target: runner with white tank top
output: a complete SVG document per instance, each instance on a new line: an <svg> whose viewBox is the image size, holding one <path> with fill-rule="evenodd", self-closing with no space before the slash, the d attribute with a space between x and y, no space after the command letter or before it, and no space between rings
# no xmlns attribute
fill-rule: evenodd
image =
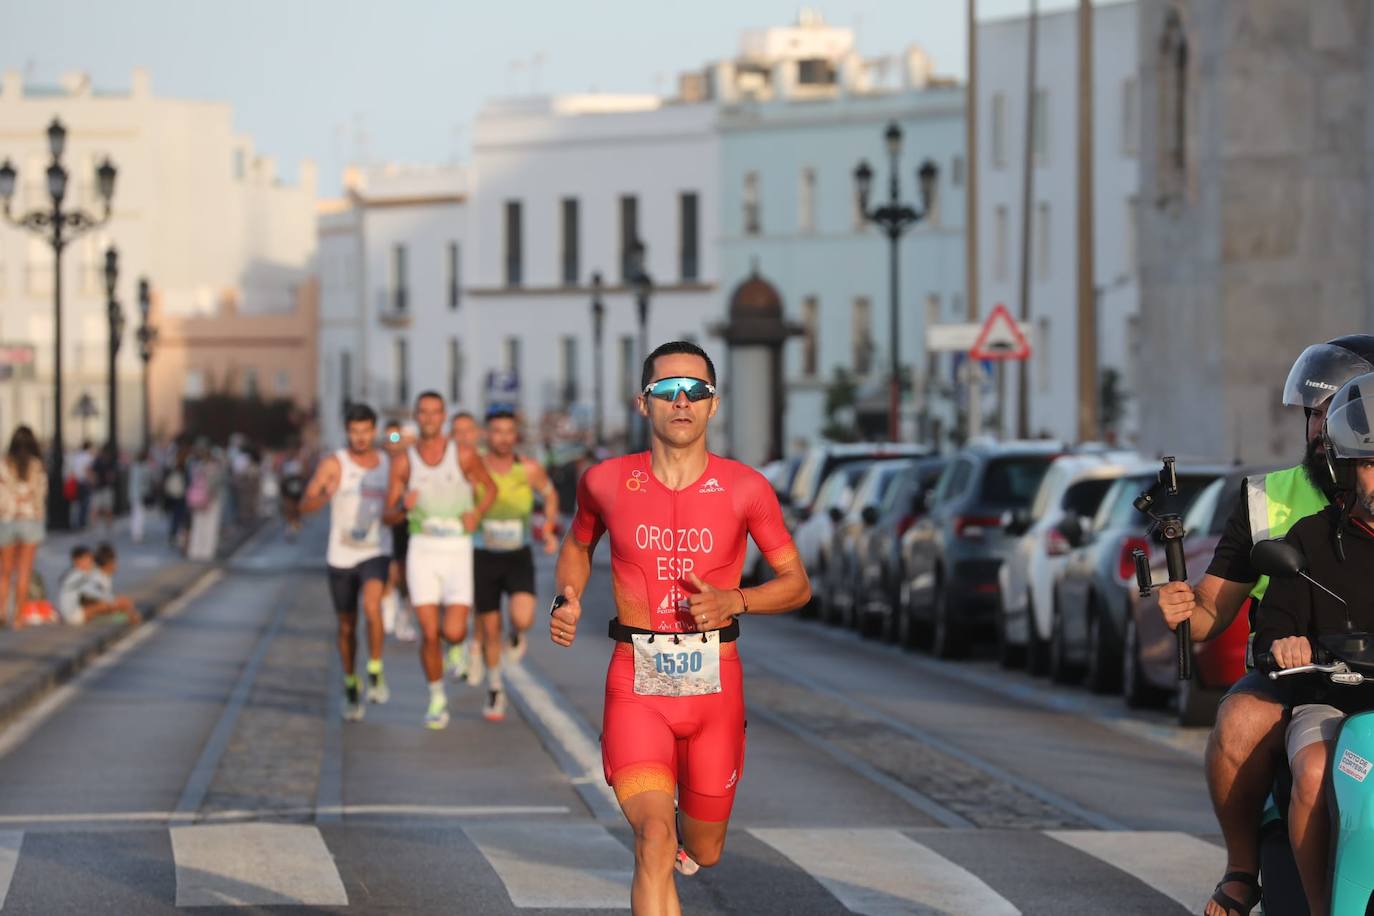
<svg viewBox="0 0 1374 916"><path fill-rule="evenodd" d="M321 461L300 502L302 515L330 505L330 529L326 556L330 592L338 620L338 642L345 679L343 716L353 722L364 717L359 695L359 682L354 670L357 642L357 614L360 597L367 620L369 651L367 701L384 704L390 697L383 675L381 597L388 576L392 542L391 531L383 522L391 463L386 452L375 446L376 415L366 404L352 404L344 416L348 447L334 452Z"/></svg>
<svg viewBox="0 0 1374 916"><path fill-rule="evenodd" d="M448 705L443 683L444 663L440 636L454 647L449 656L459 677L467 665L463 644L467 634L467 620L473 599L473 532L496 497L495 486L476 451L444 437L445 405L441 395L427 391L417 398L415 416L420 432L417 443L393 461L385 504L390 510L383 521L391 523L407 518L409 535L406 563L406 582L421 629L421 660L430 688L430 704L424 720L427 728L442 729L448 724ZM474 485L479 485L482 495L480 502L474 500Z"/></svg>

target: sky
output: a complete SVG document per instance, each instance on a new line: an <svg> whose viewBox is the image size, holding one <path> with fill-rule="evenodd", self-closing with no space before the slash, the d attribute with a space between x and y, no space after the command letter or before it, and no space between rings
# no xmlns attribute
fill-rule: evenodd
<svg viewBox="0 0 1374 916"><path fill-rule="evenodd" d="M858 0L800 3L790 0L582 0L385 0L0 0L0 67L22 71L27 82L53 85L64 72L87 71L98 90L126 90L134 66L149 70L154 95L229 102L237 130L252 136L258 151L276 157L280 175L293 181L303 157L318 163L321 196L336 194L346 163L444 163L467 159L473 118L488 98L510 95L593 91L667 93L675 89L677 73L735 54L742 29L791 24L804 4L820 11L829 23L856 29L858 50L867 57L895 54L914 42L932 56L937 73L962 79L966 72L965 5L961 0ZM1024 14L1030 0L978 0L979 19ZM1072 0L1041 0L1043 12L1074 5Z"/></svg>

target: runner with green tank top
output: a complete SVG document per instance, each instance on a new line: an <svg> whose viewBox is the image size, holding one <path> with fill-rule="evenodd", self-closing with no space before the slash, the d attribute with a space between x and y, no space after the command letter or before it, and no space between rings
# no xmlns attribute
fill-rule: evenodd
<svg viewBox="0 0 1374 916"><path fill-rule="evenodd" d="M406 565L406 581L421 631L421 661L430 688L430 701L425 718L426 728L443 729L449 721L447 696L443 685L443 656L439 636L460 648L466 636L468 615L473 598L473 534L495 497L495 485L475 451L444 437L445 405L441 395L428 390L417 398L415 413L420 435L414 447L395 456L386 501L389 510L384 520L391 525L406 517L410 534ZM483 495L474 501L474 489L479 487Z"/></svg>
<svg viewBox="0 0 1374 916"><path fill-rule="evenodd" d="M508 594L511 625L509 659L519 661L527 646L525 634L533 623L536 597L534 560L530 544L535 492L544 500L545 521L539 534L546 553L553 554L557 549L558 497L545 470L538 462L514 452L520 429L512 411L498 408L488 413L486 420L488 452L483 460L496 488L495 499L479 526L475 556L475 597L488 685L484 716L492 722L503 719L506 705L500 669L503 644L501 637L501 597Z"/></svg>

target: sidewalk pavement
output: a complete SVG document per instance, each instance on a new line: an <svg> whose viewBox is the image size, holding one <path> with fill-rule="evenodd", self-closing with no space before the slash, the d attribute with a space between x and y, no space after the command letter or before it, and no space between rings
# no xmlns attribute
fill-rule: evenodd
<svg viewBox="0 0 1374 916"><path fill-rule="evenodd" d="M148 519L143 543L135 544L129 534L127 518L118 519L110 531L92 528L84 532L65 532L51 535L40 548L35 565L51 597L55 595L58 580L69 564L70 548L80 543L92 548L103 540L112 543L120 560L114 583L118 593L131 595L145 620L152 617L189 588L215 564L187 560L168 545L166 519L160 514ZM51 690L70 679L134 628L126 622L103 617L80 627L58 624L0 631L0 724L10 720ZM221 537L218 559L226 559L265 523L226 530Z"/></svg>

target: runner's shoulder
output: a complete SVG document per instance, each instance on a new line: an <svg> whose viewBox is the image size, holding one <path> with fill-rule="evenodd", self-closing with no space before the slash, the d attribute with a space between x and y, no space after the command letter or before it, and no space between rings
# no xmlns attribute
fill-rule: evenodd
<svg viewBox="0 0 1374 916"><path fill-rule="evenodd" d="M720 486L729 486L737 490L741 496L756 496L761 493L773 493L772 489L766 477L754 467L746 463L712 454L713 465L712 473Z"/></svg>

